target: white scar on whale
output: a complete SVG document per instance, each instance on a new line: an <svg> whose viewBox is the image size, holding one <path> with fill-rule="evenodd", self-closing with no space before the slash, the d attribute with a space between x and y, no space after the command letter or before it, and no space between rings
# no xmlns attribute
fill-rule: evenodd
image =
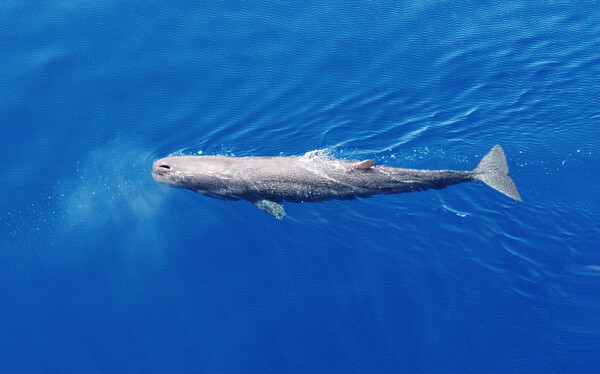
<svg viewBox="0 0 600 374"><path fill-rule="evenodd" d="M379 194L388 194L433 189L440 189L451 185L474 180L481 181L492 188L517 201L522 200L512 179L508 175L508 167L503 149L497 144L480 162L473 171L405 169L378 165L372 160L356 161L341 159L313 158L294 156L260 157L196 156L175 156L158 159L154 162L152 174L155 181L168 186L184 188L211 197L229 200L248 200L260 209L281 220L285 215L283 201L298 202L310 202L337 199L351 199Z"/></svg>

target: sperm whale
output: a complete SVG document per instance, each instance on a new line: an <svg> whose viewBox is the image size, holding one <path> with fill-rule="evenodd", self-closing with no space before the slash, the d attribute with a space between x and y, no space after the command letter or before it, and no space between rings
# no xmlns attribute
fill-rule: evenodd
<svg viewBox="0 0 600 374"><path fill-rule="evenodd" d="M231 200L248 200L260 209L280 220L285 216L283 201L298 202L308 202L366 197L378 194L390 194L431 189L439 189L459 183L476 180L481 181L492 188L517 201L522 200L513 181L508 175L508 167L504 151L500 145L496 145L483 158L475 169L469 171L408 169L377 165L370 159L361 161L293 156L261 157L199 156L175 156L158 159L153 164L152 174L155 181L168 186L188 189L210 197Z"/></svg>

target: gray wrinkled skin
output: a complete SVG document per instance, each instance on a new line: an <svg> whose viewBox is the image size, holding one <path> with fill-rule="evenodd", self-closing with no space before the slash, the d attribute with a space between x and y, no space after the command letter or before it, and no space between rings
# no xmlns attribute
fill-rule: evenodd
<svg viewBox="0 0 600 374"><path fill-rule="evenodd" d="M515 200L522 200L512 180L508 175L508 167L502 146L496 145L481 161L474 171L431 170L406 169L375 165L372 160L358 161L312 157L247 157L207 156L178 156L162 158L153 163L153 178L158 182L169 186L184 188L212 197L233 200L247 199L259 208L280 220L286 215L282 205L282 201L302 202L321 201L335 199L350 199L378 194L387 194L429 189L436 189L471 180L479 180Z"/></svg>
<svg viewBox="0 0 600 374"><path fill-rule="evenodd" d="M441 188L472 179L472 171L426 170L402 169L376 165L370 160L362 162L355 161L297 157L246 157L238 158L222 156L176 156L157 160L153 166L153 176L156 181L169 186L185 188L213 197L236 200L242 199L254 202L258 200L304 202L337 199L349 199L374 195L405 192L435 188Z"/></svg>

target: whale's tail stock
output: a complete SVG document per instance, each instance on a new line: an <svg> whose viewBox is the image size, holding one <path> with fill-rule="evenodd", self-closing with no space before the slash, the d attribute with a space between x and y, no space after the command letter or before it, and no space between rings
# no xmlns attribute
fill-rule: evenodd
<svg viewBox="0 0 600 374"><path fill-rule="evenodd" d="M513 181L508 175L508 167L504 151L500 145L496 145L491 150L480 162L477 167L473 170L473 179L481 181L492 188L517 201L522 201L522 200Z"/></svg>

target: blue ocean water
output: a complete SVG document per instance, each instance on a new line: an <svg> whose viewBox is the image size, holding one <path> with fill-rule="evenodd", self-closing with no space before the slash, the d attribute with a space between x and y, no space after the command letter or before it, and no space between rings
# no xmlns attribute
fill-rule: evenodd
<svg viewBox="0 0 600 374"><path fill-rule="evenodd" d="M0 5L0 102L3 197L0 201L0 371L4 372L321 373L593 373L600 363L600 200L597 185L600 166L600 3L593 1L389 1L253 2L51 1L39 2L5 1ZM156 184L151 177L152 160L171 154L296 155L316 150L335 158L366 159L394 167L470 170L494 144L502 144L523 202L515 202L478 182L438 190L324 203L286 204L287 217L280 222L246 202L219 201Z"/></svg>

